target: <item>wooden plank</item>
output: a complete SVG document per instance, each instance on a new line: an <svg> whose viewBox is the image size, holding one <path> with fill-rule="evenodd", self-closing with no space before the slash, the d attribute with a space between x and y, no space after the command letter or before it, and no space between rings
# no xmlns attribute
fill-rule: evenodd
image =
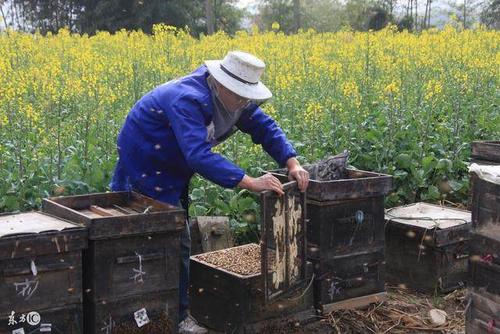
<svg viewBox="0 0 500 334"><path fill-rule="evenodd" d="M179 266L180 252L179 233L154 233L148 234L103 240L90 240L89 248L84 254L84 288L88 290L85 297L93 302L101 300L109 300L148 293L159 292L177 288L179 283Z"/></svg>
<svg viewBox="0 0 500 334"><path fill-rule="evenodd" d="M138 235L153 232L173 232L182 230L185 226L185 211L181 209L146 197L139 194L124 192L112 193L96 194L59 197L44 199L42 203L42 207L43 211L54 215L89 227L89 238L93 240L115 237L121 237L125 235ZM116 215L108 216L96 216L95 212L89 211L90 205L96 205L102 208L112 208L114 204L123 207L144 209L144 205L151 208L148 213L138 213L126 215L118 211L115 211ZM78 210L88 210L82 212ZM110 209L105 209L111 212Z"/></svg>
<svg viewBox="0 0 500 334"><path fill-rule="evenodd" d="M52 254L37 256L30 258L18 258L0 261L0 296L0 315L8 314L15 309L17 313L34 311L82 302L82 259L81 250L59 254ZM35 268L37 275L32 274Z"/></svg>
<svg viewBox="0 0 500 334"><path fill-rule="evenodd" d="M392 176L384 174L351 169L347 169L349 178L327 181L310 180L307 192L308 200L327 201L354 199L380 196L384 196L391 192L393 188L393 183ZM288 182L288 176L281 170L269 171L282 182Z"/></svg>
<svg viewBox="0 0 500 334"><path fill-rule="evenodd" d="M97 205L91 205L89 210L101 216L115 216L111 212Z"/></svg>
<svg viewBox="0 0 500 334"><path fill-rule="evenodd" d="M203 252L208 252L233 247L234 243L232 233L229 224L229 217L225 216L200 216L196 218L197 224L201 238L201 243Z"/></svg>
<svg viewBox="0 0 500 334"><path fill-rule="evenodd" d="M471 156L476 159L482 160L483 161L500 162L500 141L474 141L471 146Z"/></svg>
<svg viewBox="0 0 500 334"><path fill-rule="evenodd" d="M356 309L363 308L371 304L381 302L387 300L388 296L387 297L387 292L382 292L374 294L365 296L363 296L346 300L330 304L323 305L323 313L325 315L337 310L341 310Z"/></svg>
<svg viewBox="0 0 500 334"><path fill-rule="evenodd" d="M500 224L500 185L485 181L477 176L475 173L471 173L472 195L472 199L471 203L472 209L472 223L474 228L477 228L482 225L486 225L490 223Z"/></svg>

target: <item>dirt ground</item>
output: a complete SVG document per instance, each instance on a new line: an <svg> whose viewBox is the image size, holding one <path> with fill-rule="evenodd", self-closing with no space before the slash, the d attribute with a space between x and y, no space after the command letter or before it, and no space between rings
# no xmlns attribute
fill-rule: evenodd
<svg viewBox="0 0 500 334"><path fill-rule="evenodd" d="M367 309L335 311L327 317L321 318L309 324L294 328L283 329L282 333L329 333L340 334L369 333L384 334L388 333L395 334L437 333L456 334L465 333L465 311L466 303L465 299L466 289L458 290L446 295L428 295L412 292L402 288L388 288L388 297L386 301L370 305ZM429 311L436 308L443 310L447 313L447 319L445 324L441 326L435 326L430 322Z"/></svg>

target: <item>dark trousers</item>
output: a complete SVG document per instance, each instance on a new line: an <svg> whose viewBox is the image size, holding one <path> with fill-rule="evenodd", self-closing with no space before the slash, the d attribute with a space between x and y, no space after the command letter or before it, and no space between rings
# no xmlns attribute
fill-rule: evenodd
<svg viewBox="0 0 500 334"><path fill-rule="evenodd" d="M181 234L180 241L180 253L181 257L180 266L179 298L179 321L184 320L188 316L189 300L188 296L189 278L190 250L191 252L191 240L188 220L186 218L186 226Z"/></svg>

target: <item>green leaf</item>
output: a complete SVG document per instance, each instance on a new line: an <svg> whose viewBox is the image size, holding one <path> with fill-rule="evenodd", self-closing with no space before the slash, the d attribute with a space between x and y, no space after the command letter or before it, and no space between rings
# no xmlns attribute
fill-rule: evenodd
<svg viewBox="0 0 500 334"><path fill-rule="evenodd" d="M396 163L399 168L404 169L410 169L412 164L412 161L410 155L405 153L401 153L403 154L399 154L396 158Z"/></svg>
<svg viewBox="0 0 500 334"><path fill-rule="evenodd" d="M197 188L192 191L190 196L193 201L197 201L203 198L204 196L204 192L202 188Z"/></svg>
<svg viewBox="0 0 500 334"><path fill-rule="evenodd" d="M425 172L427 173L434 169L437 163L435 157L433 156L427 156L422 159L422 166Z"/></svg>
<svg viewBox="0 0 500 334"><path fill-rule="evenodd" d="M453 180L449 180L448 183L452 190L455 192L459 191L463 187L463 183Z"/></svg>
<svg viewBox="0 0 500 334"><path fill-rule="evenodd" d="M434 186L435 185L430 185L427 190L426 195L426 199L429 200L438 200L440 197L440 193L438 187Z"/></svg>
<svg viewBox="0 0 500 334"><path fill-rule="evenodd" d="M438 170L445 171L451 171L453 166L453 164L451 160L447 159L440 159L437 164L436 167Z"/></svg>
<svg viewBox="0 0 500 334"><path fill-rule="evenodd" d="M229 202L229 208L233 211L237 211L238 209L238 196L236 195L234 196L232 196Z"/></svg>
<svg viewBox="0 0 500 334"><path fill-rule="evenodd" d="M396 170L393 174L394 177L399 179L403 179L407 177L408 174L409 173L403 170Z"/></svg>
<svg viewBox="0 0 500 334"><path fill-rule="evenodd" d="M245 197L247 198L241 198L238 202L238 208L241 213L247 211L251 209L254 203L254 202L253 198L249 197Z"/></svg>

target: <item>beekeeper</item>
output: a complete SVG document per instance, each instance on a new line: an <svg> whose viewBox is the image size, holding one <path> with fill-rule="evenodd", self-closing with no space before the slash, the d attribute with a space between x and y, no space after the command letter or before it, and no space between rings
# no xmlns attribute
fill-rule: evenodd
<svg viewBox="0 0 500 334"><path fill-rule="evenodd" d="M296 152L276 122L258 107L273 96L270 91L260 80L266 64L251 54L239 51L231 51L221 60L209 60L189 75L170 81L155 88L140 99L129 113L118 137L117 148L119 157L110 186L113 191L136 191L161 201L175 205L181 204L186 210L188 205L188 184L194 172L225 188L239 187L255 192L271 190L283 195L282 184L270 174L255 178L248 175L239 167L219 154L212 152L212 148L225 140L237 130L250 134L254 143L262 145L265 151L282 167L287 167L291 179L296 179L302 192L307 188L309 176L296 159ZM188 295L190 242L189 229L186 228L181 241L180 300L179 333L208 333L188 314Z"/></svg>

